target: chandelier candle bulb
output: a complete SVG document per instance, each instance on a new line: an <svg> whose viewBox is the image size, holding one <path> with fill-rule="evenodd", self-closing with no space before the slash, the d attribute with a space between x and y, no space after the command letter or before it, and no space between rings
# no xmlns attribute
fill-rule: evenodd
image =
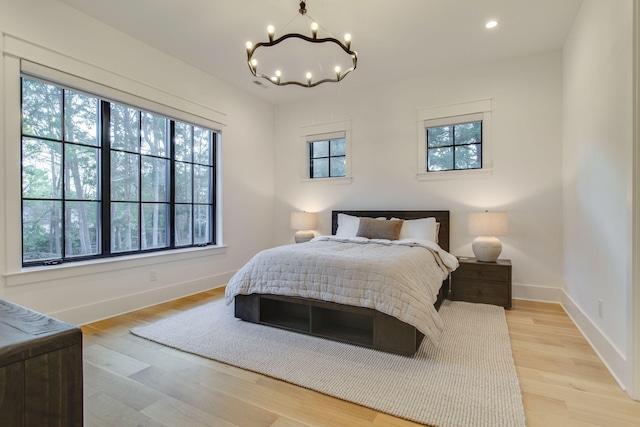
<svg viewBox="0 0 640 427"><path fill-rule="evenodd" d="M250 54L253 48L253 46L252 42L248 41L247 43L246 41L246 49L248 54Z"/></svg>
<svg viewBox="0 0 640 427"><path fill-rule="evenodd" d="M336 66L334 70L335 70L337 79L340 80L340 74L341 70L340 66Z"/></svg>
<svg viewBox="0 0 640 427"><path fill-rule="evenodd" d="M347 34L345 34L344 38L347 49L350 49L351 41L351 36L348 32Z"/></svg>
<svg viewBox="0 0 640 427"><path fill-rule="evenodd" d="M317 38L317 34L319 26L318 25L316 22L313 22L311 25L312 36L315 40Z"/></svg>
<svg viewBox="0 0 640 427"><path fill-rule="evenodd" d="M273 42L274 37L275 29L273 25L269 25L267 28L268 35L269 37L269 41L272 42Z"/></svg>

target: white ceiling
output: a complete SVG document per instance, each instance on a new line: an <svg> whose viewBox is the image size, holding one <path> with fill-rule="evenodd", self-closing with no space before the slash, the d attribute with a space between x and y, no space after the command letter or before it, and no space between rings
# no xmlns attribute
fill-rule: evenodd
<svg viewBox="0 0 640 427"><path fill-rule="evenodd" d="M358 68L340 83L327 83L314 88L278 87L264 80L262 87L253 83L256 79L247 68L245 41L267 41L266 27L270 24L291 33L289 21L304 23L297 15L300 0L60 0L65 3L152 46L273 104L278 104L404 78L422 75L431 71L468 66L478 63L528 55L561 48L583 0L307 0L307 11L322 27L339 39L347 31L353 38L352 49L358 51ZM485 29L483 24L490 19L496 19L500 25L492 30Z"/></svg>

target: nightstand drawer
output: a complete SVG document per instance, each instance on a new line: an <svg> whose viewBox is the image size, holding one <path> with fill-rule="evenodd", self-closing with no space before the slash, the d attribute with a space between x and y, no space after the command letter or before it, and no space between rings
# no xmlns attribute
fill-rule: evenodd
<svg viewBox="0 0 640 427"><path fill-rule="evenodd" d="M502 267L498 267L487 264L463 264L461 263L459 268L453 273L457 277L467 279L497 281L510 281L510 270Z"/></svg>
<svg viewBox="0 0 640 427"><path fill-rule="evenodd" d="M500 305L504 305L508 303L509 298L508 287L511 285L507 283L499 284L489 282L475 281L466 281L463 286L456 287L452 296L452 300L458 300L471 301L483 303L488 303Z"/></svg>

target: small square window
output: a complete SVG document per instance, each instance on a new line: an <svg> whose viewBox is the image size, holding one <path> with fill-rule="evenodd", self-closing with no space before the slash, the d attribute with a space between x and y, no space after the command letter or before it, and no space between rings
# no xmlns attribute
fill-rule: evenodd
<svg viewBox="0 0 640 427"><path fill-rule="evenodd" d="M426 157L427 172L431 172L457 170L482 169L482 120L472 121L473 122L460 123L431 127L426 127Z"/></svg>
<svg viewBox="0 0 640 427"><path fill-rule="evenodd" d="M309 142L309 165L310 169L309 178L321 178L342 177L346 177L346 139L343 137L341 138L316 140Z"/></svg>

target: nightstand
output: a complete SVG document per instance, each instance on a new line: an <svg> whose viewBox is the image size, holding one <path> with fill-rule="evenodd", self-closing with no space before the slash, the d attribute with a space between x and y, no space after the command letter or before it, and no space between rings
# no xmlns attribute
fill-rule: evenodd
<svg viewBox="0 0 640 427"><path fill-rule="evenodd" d="M494 263L481 262L474 258L463 258L458 258L460 265L451 275L451 299L454 301L461 301L499 305L505 308L510 309L512 305L512 283L511 283L512 271L511 260L499 259Z"/></svg>

